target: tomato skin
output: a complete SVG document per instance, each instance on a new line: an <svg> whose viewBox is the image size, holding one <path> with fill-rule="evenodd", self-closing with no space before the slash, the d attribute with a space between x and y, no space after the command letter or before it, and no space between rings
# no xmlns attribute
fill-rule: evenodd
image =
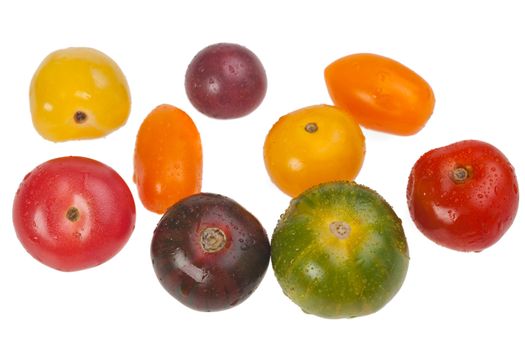
<svg viewBox="0 0 525 350"><path fill-rule="evenodd" d="M363 164L365 152L365 138L360 128L351 115L336 107L325 105L317 105L300 109L283 116L274 125L267 135L264 146L264 157L266 168L271 179L282 191L290 196L295 197L305 190L320 183L339 180L353 180L359 172ZM308 132L306 128L316 126Z"/></svg>
<svg viewBox="0 0 525 350"><path fill-rule="evenodd" d="M460 251L481 251L497 242L511 225L517 212L519 199L518 183L513 167L503 153L490 144L475 140L468 140L451 144L425 153L414 165L409 178L407 190L407 201L412 218L420 231L433 241L443 246ZM454 175L458 168L461 176L469 175L463 180Z"/></svg>
<svg viewBox="0 0 525 350"><path fill-rule="evenodd" d="M201 311L217 311L227 309L239 304L248 298L261 282L269 264L270 254L270 245L266 232L258 220L238 203L227 197L209 193L200 193L186 198L173 205L160 220L155 230L151 246L151 254L154 270L162 286L175 298L188 307ZM206 245L205 232L220 233L207 243L223 243Z"/></svg>
<svg viewBox="0 0 525 350"><path fill-rule="evenodd" d="M104 136L116 130L126 123L131 109L131 99L128 84L124 74L113 60L102 52L91 48L76 47L54 51L44 59L34 74L30 86L30 102L33 124L38 133L46 139L57 142L80 139L90 139Z"/></svg>
<svg viewBox="0 0 525 350"><path fill-rule="evenodd" d="M263 65L257 56L247 48L237 44L227 43L218 43L209 46L200 51L192 60L187 69L185 77L185 87L187 95L192 105L202 113L210 117L220 119L229 119L242 117L254 111L262 102L265 96L267 88L267 78Z"/></svg>
<svg viewBox="0 0 525 350"><path fill-rule="evenodd" d="M429 84L417 74L397 61L379 55L367 53L361 53L343 57L330 64L325 70L325 79L329 93L335 105L350 112L363 127L385 132L401 135L412 135L422 129L432 114L435 102L434 94Z"/></svg>
<svg viewBox="0 0 525 350"><path fill-rule="evenodd" d="M409 259L408 247L401 222L389 204L376 192L364 186L348 182L335 182L321 184L306 191L291 201L290 205L274 230L271 243L271 261L277 279L285 294L306 312L325 318L346 318L366 315L377 311L392 299L402 285L408 269ZM342 225L334 229L333 223L344 223L348 225L346 230Z"/></svg>
<svg viewBox="0 0 525 350"><path fill-rule="evenodd" d="M131 192L123 180L113 169L102 163L88 158L78 157L64 157L50 160L38 166L24 178L15 196L13 207L13 222L18 237L23 246L34 258L51 267L63 271L75 271L96 266L108 260L121 250L130 237L135 225L135 205ZM75 207L78 211L70 210Z"/></svg>
<svg viewBox="0 0 525 350"><path fill-rule="evenodd" d="M144 120L137 134L134 158L134 180L137 186L140 198L144 206L151 211L162 214L172 205L181 199L200 191L202 180L202 149L200 135L191 118L183 111L173 106L167 105L160 105L151 112Z"/></svg>

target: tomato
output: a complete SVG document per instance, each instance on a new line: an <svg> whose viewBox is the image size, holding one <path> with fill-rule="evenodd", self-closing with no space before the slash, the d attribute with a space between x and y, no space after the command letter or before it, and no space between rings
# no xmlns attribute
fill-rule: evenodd
<svg viewBox="0 0 525 350"><path fill-rule="evenodd" d="M202 180L202 149L200 135L191 118L184 111L169 105L161 105L154 109L144 120L137 134L134 158L134 180L137 186L139 195L143 205L149 210L161 214L176 202L185 197L200 191Z"/></svg>
<svg viewBox="0 0 525 350"><path fill-rule="evenodd" d="M126 78L115 62L109 57L101 52L91 48L68 48L53 52L44 59L34 74L30 88L30 102L33 124L37 131L45 138L52 141L62 141L78 139L90 139L105 136L125 124L130 112L130 94Z"/></svg>
<svg viewBox="0 0 525 350"><path fill-rule="evenodd" d="M135 204L130 191L123 179L112 169L104 164L88 158L78 157L64 157L50 160L38 166L24 178L15 196L13 207L13 222L18 238L26 250L36 259L53 268L64 271L72 271L84 269L98 265L108 260L121 250L130 237L135 225Z"/></svg>
<svg viewBox="0 0 525 350"><path fill-rule="evenodd" d="M504 154L495 147L487 143L475 140L469 140L451 144L425 153L414 165L410 174L407 191L408 204L412 218L419 230L436 243L449 248L461 251L481 251L498 241L511 225L517 212L519 196L517 179L513 168Z"/></svg>
<svg viewBox="0 0 525 350"><path fill-rule="evenodd" d="M267 78L263 65L255 54L248 49L240 45L228 43L218 43L207 47L200 51L193 59L187 69L185 79L185 89L191 103L202 113L210 117L221 119L228 119L241 117L250 113L258 107L264 98L267 87Z"/></svg>
<svg viewBox="0 0 525 350"><path fill-rule="evenodd" d="M284 192L292 197L296 196L308 188L323 182L339 180L353 180L360 171L364 159L365 149L365 139L359 126L349 114L335 107L324 105L317 105L298 110L281 117L278 122L274 124L267 136L264 146L264 157L266 168L272 181Z"/></svg>
<svg viewBox="0 0 525 350"><path fill-rule="evenodd" d="M174 297L188 307L202 311L215 311L227 309L239 304L248 298L260 283L269 265L270 253L270 245L265 230L254 216L232 199L217 194L201 193L186 198L172 206L161 219L155 230L151 248L151 255L155 272L163 287Z"/></svg>
<svg viewBox="0 0 525 350"><path fill-rule="evenodd" d="M432 114L435 102L433 91L426 81L407 67L389 58L373 54L362 53L347 56L337 60L329 65L325 70L325 80L331 97L335 105L346 110L352 114L361 125L367 128L400 135L412 135L422 129Z"/></svg>
<svg viewBox="0 0 525 350"><path fill-rule="evenodd" d="M407 243L400 220L387 202L375 191L355 183L345 182L324 183L306 191L292 201L289 207L281 218L273 234L271 244L271 260L276 277L285 294L306 312L328 318L340 318L367 315L380 309L398 292L406 276L409 260Z"/></svg>

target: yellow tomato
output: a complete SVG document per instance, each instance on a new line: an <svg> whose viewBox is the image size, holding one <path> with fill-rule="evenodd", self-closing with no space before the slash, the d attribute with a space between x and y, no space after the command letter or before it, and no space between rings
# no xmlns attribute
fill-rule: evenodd
<svg viewBox="0 0 525 350"><path fill-rule="evenodd" d="M104 136L124 125L129 115L131 102L129 88L125 77L119 67L111 58L99 51L89 48L69 48L53 52L45 58L36 71L31 82L30 91L30 103L33 123L37 131L45 138L52 141L60 141L95 138Z"/></svg>
<svg viewBox="0 0 525 350"><path fill-rule="evenodd" d="M295 111L280 118L267 135L264 147L264 157L266 168L273 182L286 194L295 197L305 190L315 185L326 182L340 180L353 180L360 171L365 156L365 139L359 126L352 116L346 112L333 106L317 105Z"/></svg>

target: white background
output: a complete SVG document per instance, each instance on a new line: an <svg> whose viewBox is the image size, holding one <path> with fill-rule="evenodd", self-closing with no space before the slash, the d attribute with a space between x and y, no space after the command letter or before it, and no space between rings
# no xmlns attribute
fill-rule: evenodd
<svg viewBox="0 0 525 350"><path fill-rule="evenodd" d="M525 343L523 327L525 307L524 254L525 241L523 211L519 212L513 226L496 245L481 253L458 253L435 245L418 232L410 219L405 200L406 179L414 162L424 151L464 139L481 139L498 146L513 163L524 188L523 126L525 85L524 18L519 1L340 1L282 1L278 4L267 1L45 1L1 1L0 6L0 99L1 103L0 260L0 349L176 349L208 347L236 349L360 349L385 347L419 349L524 349ZM266 133L280 116L304 106L330 102L323 78L323 68L338 57L357 52L371 52L389 56L414 69L432 85L436 98L436 110L425 128L416 136L402 137L366 131L367 151L364 166L356 181L378 190L391 204L403 221L412 257L407 278L396 298L374 315L348 320L327 320L305 314L282 294L270 267L260 287L246 302L225 312L205 313L189 310L167 294L156 280L149 257L149 244L159 216L143 209L131 178L135 135L142 120L155 106L168 102L188 112L201 132L204 152L203 191L221 193L238 201L260 219L270 236L289 199L270 183L263 164L262 147ZM90 156L112 166L125 178L135 197L138 211L136 229L127 245L116 257L99 267L75 273L60 273L33 260L18 242L11 221L12 199L23 176L37 165L49 159L68 155ZM42 139L32 127L28 98L29 83L34 70L49 52L69 46L91 46L111 55L127 76L134 101L128 124L104 139L55 144ZM253 114L238 120L220 121L204 117L191 106L184 92L184 76L187 64L200 49L217 41L244 44L258 55L266 69L269 84L265 101Z"/></svg>

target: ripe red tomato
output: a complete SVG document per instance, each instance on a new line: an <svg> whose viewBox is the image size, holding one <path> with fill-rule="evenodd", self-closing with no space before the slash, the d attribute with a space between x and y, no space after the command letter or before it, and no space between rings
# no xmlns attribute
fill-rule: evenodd
<svg viewBox="0 0 525 350"><path fill-rule="evenodd" d="M76 157L65 157L51 160L40 165L27 175L22 182L15 196L13 208L13 222L18 237L24 247L32 256L46 265L62 271L74 271L99 265L114 256L127 242L134 228L135 222L135 204L131 193L125 182L113 169L102 163L88 158Z"/></svg>
<svg viewBox="0 0 525 350"><path fill-rule="evenodd" d="M519 197L517 179L513 167L502 152L490 144L480 141L470 140L456 143L429 151L416 162L410 174L407 191L407 197L410 213L418 229L434 242L449 248L461 251L481 251L498 241L511 225L517 212Z"/></svg>

